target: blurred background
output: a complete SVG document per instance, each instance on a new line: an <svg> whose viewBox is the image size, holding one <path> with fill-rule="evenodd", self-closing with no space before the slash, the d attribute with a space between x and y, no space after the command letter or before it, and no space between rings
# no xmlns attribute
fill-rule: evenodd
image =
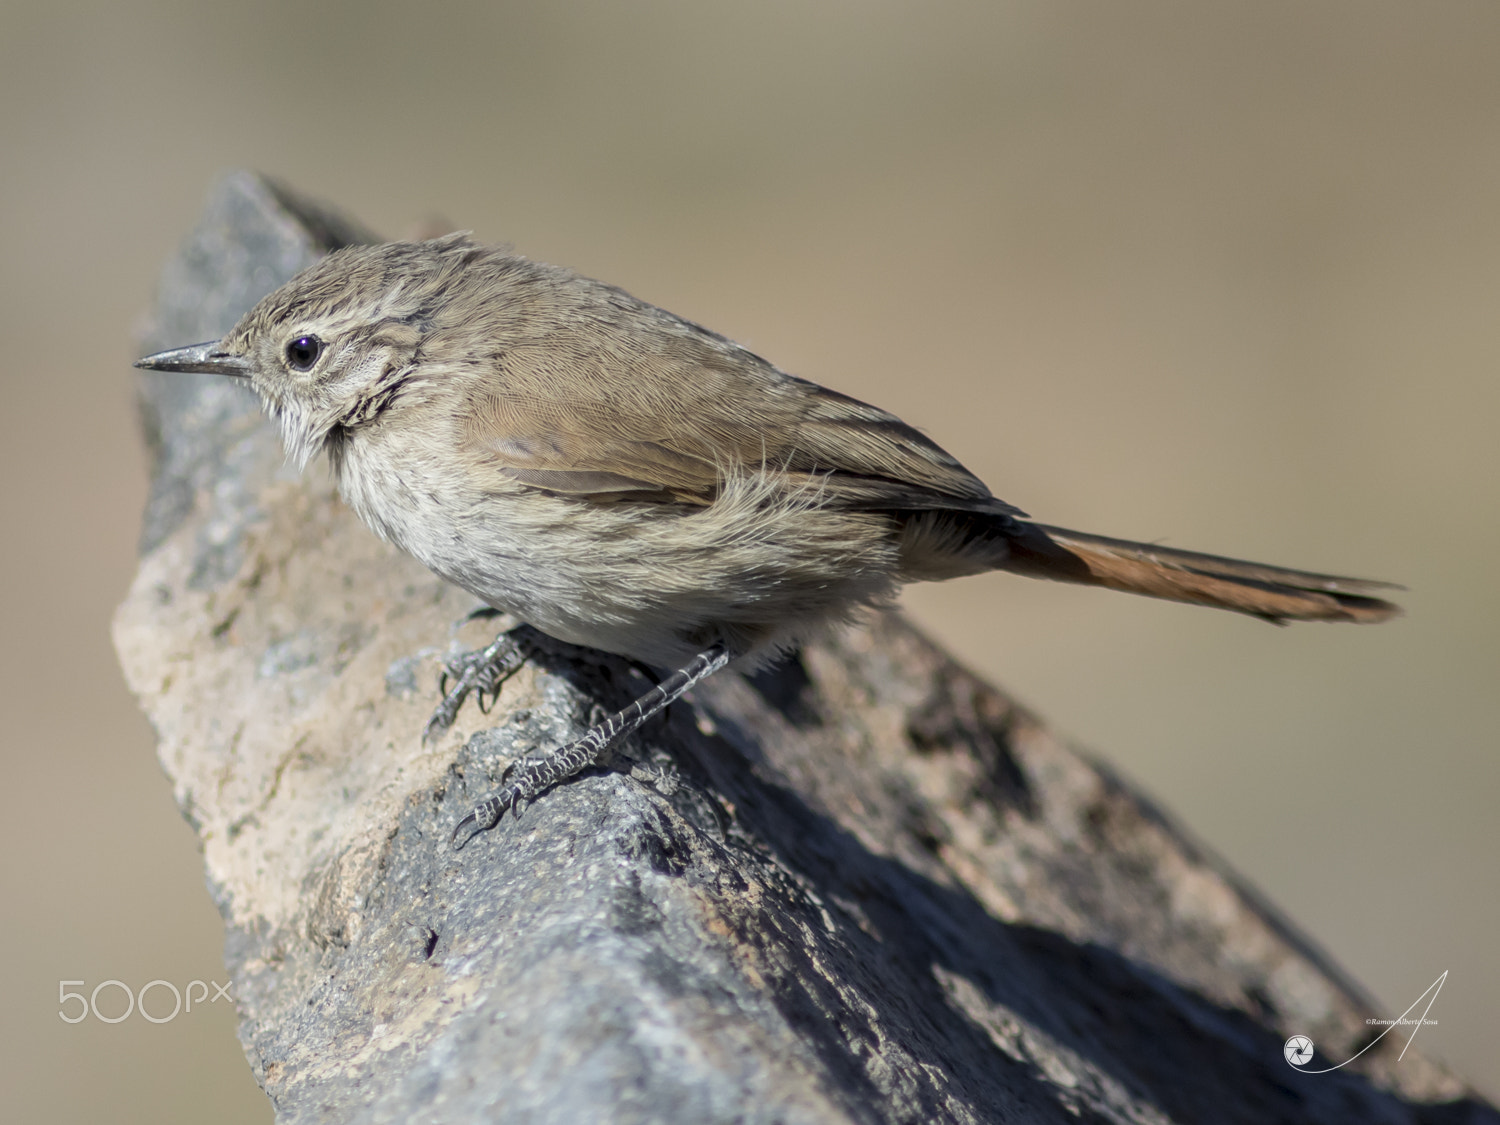
<svg viewBox="0 0 1500 1125"><path fill-rule="evenodd" d="M214 178L235 166L265 170L397 237L438 219L605 279L742 341L787 369L889 408L930 433L1007 499L1059 525L1409 584L1406 619L1378 628L1272 627L1247 619L996 575L910 591L906 606L938 639L1150 792L1333 955L1392 1017L1451 970L1417 1043L1500 1097L1499 675L1500 441L1500 6L1485 2L945 3L201 3L83 1L0 5L0 265L3 740L0 1066L10 1120L268 1122L222 1001L163 1024L59 1020L58 982L222 981L221 926L204 890L192 832L179 818L109 646L109 616L130 580L147 475L128 366L160 265L189 229ZM117 1015L124 994L106 987L98 1005Z"/></svg>

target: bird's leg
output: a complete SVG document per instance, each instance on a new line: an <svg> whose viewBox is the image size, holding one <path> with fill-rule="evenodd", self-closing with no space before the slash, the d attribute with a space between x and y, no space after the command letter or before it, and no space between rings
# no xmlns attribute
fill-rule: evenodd
<svg viewBox="0 0 1500 1125"><path fill-rule="evenodd" d="M532 628L524 625L499 635L487 648L452 656L445 661L439 689L445 695L423 730L424 743L442 735L453 723L461 706L472 691L478 690L481 710L487 710L486 695L492 703L504 682L525 663L524 647ZM448 686L450 678L454 681L451 691Z"/></svg>
<svg viewBox="0 0 1500 1125"><path fill-rule="evenodd" d="M543 791L599 761L614 744L634 732L701 680L728 664L732 657L727 647L718 643L698 655L691 662L626 707L587 731L580 739L564 745L545 757L522 760L506 770L500 789L483 799L455 827L450 843L460 849L474 836L495 826L509 807L519 817L527 804ZM459 834L472 826L472 831L459 842Z"/></svg>

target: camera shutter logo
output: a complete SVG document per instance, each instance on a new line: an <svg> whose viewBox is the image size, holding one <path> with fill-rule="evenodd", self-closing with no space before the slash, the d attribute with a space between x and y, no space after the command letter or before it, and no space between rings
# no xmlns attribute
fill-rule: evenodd
<svg viewBox="0 0 1500 1125"><path fill-rule="evenodd" d="M1284 1046L1284 1056L1291 1065L1298 1067L1306 1065L1311 1059L1314 1053L1314 1047L1312 1042L1308 1037L1300 1035L1294 1035L1287 1040Z"/></svg>

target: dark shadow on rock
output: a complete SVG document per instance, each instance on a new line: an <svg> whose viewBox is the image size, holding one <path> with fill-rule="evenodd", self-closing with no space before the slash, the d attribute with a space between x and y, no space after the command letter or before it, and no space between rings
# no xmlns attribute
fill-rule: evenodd
<svg viewBox="0 0 1500 1125"><path fill-rule="evenodd" d="M958 1011L933 978L934 965L976 984L983 994L1108 1075L1141 1101L1156 1106L1178 1121L1247 1125L1341 1121L1500 1122L1496 1109L1477 1098L1438 1104L1408 1102L1376 1087L1364 1076L1344 1069L1323 1075L1300 1074L1283 1060L1283 1038L1238 1008L1226 1007L1103 945L1076 942L1054 930L1000 922L963 889L935 882L903 863L873 853L833 820L809 806L795 791L772 784L748 784L749 770L734 770L736 809L756 838L779 841L777 860L793 869L822 904L857 903L873 935L847 916L839 936L849 947L851 974L866 966L873 986L895 1012L912 1015L925 1027L907 1046L932 1048L923 1063L978 1074L992 1068L1023 1066L997 1048L988 1032ZM800 1016L805 1006L795 989L785 998L790 1014ZM1038 1002L1033 982L1045 982L1046 1005ZM1334 1065L1319 1054L1315 1068ZM724 772L715 770L715 782L724 785Z"/></svg>

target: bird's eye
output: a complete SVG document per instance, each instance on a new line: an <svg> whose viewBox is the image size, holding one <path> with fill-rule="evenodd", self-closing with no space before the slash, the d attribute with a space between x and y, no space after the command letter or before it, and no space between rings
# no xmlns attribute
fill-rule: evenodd
<svg viewBox="0 0 1500 1125"><path fill-rule="evenodd" d="M309 371L316 363L323 350L323 342L315 336L305 335L292 340L287 346L286 353L288 364L296 371Z"/></svg>

